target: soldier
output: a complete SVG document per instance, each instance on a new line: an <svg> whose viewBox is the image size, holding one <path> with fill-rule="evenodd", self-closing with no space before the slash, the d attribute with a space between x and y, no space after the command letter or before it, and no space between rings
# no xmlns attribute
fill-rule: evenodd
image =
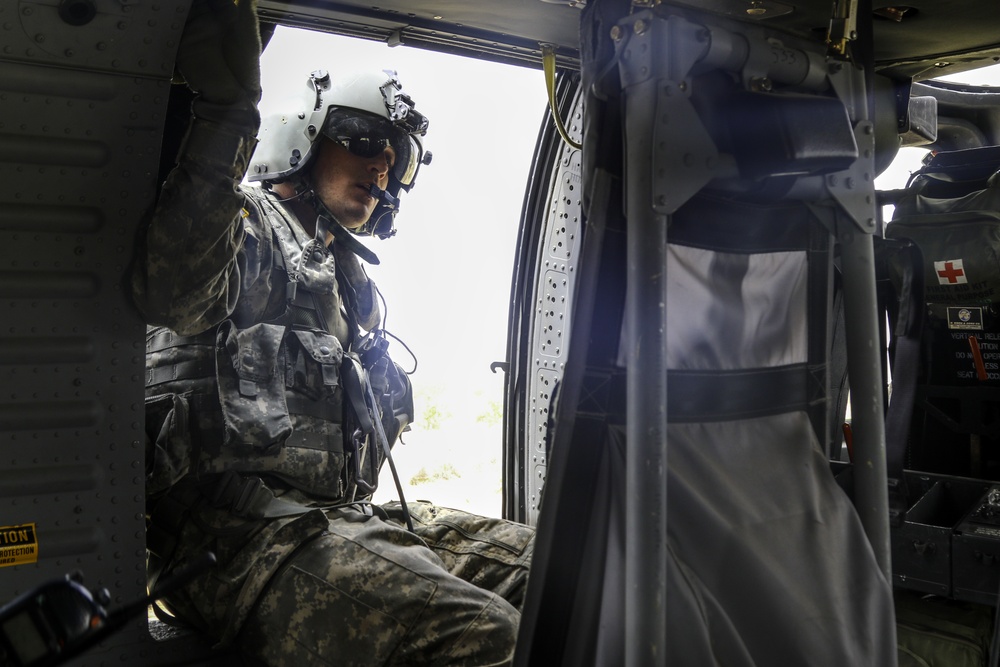
<svg viewBox="0 0 1000 667"><path fill-rule="evenodd" d="M381 321L374 287L357 257L366 251L351 232L390 236L399 195L409 190L425 157L421 141L429 125L391 71L340 77L319 70L304 78L299 103L262 121L258 113L260 40L253 0L195 0L178 50L177 69L195 95L188 131L138 249L132 292L147 322L147 539L149 584L211 551L218 559L211 572L166 598L166 607L181 621L269 665L507 664L511 659L534 539L530 527L418 503L370 504L379 467L413 412L408 378L385 354L384 338L368 333ZM240 185L249 165L258 187Z"/></svg>

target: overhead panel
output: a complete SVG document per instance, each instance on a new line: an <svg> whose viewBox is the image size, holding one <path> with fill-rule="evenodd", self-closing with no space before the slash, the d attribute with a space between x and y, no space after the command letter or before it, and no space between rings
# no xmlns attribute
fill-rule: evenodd
<svg viewBox="0 0 1000 667"><path fill-rule="evenodd" d="M970 2L945 2L937 0L916 0L904 3L875 0L870 3L871 17L863 17L857 14L867 4L845 0L677 0L676 4L738 20L755 22L772 29L793 33L801 38L825 42L829 37L851 39L851 26L873 20L875 63L883 73L899 78L922 80L995 63L1000 54L1000 15L990 3ZM656 5L660 2L643 2L634 4Z"/></svg>
<svg viewBox="0 0 1000 667"><path fill-rule="evenodd" d="M306 4L281 0L259 0L260 20L386 42L391 45L404 45L524 66L541 67L541 45L550 45L555 49L560 66L578 68L579 9L587 3L570 1L514 0L507 2L462 2L450 0L417 3L404 0L388 0L375 6L362 2L314 2Z"/></svg>

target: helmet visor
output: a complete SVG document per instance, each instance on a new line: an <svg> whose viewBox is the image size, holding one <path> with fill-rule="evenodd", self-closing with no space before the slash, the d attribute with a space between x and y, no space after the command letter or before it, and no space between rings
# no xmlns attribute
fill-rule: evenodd
<svg viewBox="0 0 1000 667"><path fill-rule="evenodd" d="M327 117L323 130L324 136L338 143L353 154L363 158L375 157L391 147L395 155L391 173L401 184L408 187L412 184L422 157L422 145L402 128L385 118L352 109L332 109Z"/></svg>

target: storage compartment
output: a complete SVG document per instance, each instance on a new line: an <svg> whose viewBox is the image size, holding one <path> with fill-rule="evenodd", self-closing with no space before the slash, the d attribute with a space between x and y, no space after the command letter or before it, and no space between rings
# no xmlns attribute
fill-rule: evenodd
<svg viewBox="0 0 1000 667"><path fill-rule="evenodd" d="M984 484L972 480L940 479L917 475L908 475L907 486L911 498L917 498L908 511L902 524L891 531L892 568L894 583L901 588L951 597L953 589L952 539L955 528L983 494Z"/></svg>
<svg viewBox="0 0 1000 667"><path fill-rule="evenodd" d="M891 569L895 588L991 605L995 605L1000 588L1000 483L994 484L983 480L906 471L907 512L902 523L890 526ZM854 469L850 463L831 461L831 472L838 484L848 496L854 497Z"/></svg>
<svg viewBox="0 0 1000 667"><path fill-rule="evenodd" d="M984 489L959 526L953 539L954 598L994 605L1000 588L1000 485L995 484Z"/></svg>

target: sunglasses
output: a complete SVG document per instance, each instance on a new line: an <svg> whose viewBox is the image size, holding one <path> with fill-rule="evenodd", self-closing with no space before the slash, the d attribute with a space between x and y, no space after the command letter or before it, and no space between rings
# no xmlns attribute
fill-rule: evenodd
<svg viewBox="0 0 1000 667"><path fill-rule="evenodd" d="M392 152L389 166L394 176L401 184L409 186L415 177L423 153L419 141L412 137L403 126L393 123L387 119L349 109L334 109L330 113L324 126L323 134L348 150L352 154L362 158L370 158L380 155L390 148Z"/></svg>
<svg viewBox="0 0 1000 667"><path fill-rule="evenodd" d="M330 136L331 139L346 149L355 156L367 159L381 155L388 149L392 149L392 156L389 162L390 169L395 161L396 151L389 140L383 137L359 136Z"/></svg>

